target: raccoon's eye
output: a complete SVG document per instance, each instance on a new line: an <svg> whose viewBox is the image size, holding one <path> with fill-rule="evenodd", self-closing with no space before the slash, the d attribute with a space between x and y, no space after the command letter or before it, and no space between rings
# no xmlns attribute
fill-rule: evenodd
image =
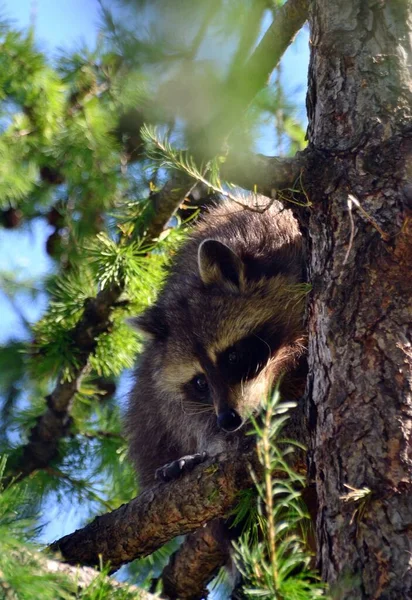
<svg viewBox="0 0 412 600"><path fill-rule="evenodd" d="M208 390L208 383L206 378L204 374L200 374L196 376L195 376L192 381L193 385L194 386L196 391L202 394L205 394Z"/></svg>
<svg viewBox="0 0 412 600"><path fill-rule="evenodd" d="M227 359L229 364L234 365L238 363L240 358L239 353L234 350L233 350L229 352Z"/></svg>

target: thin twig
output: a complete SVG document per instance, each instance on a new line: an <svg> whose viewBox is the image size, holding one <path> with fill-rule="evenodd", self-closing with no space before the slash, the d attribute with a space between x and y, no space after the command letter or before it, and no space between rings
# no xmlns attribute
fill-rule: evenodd
<svg viewBox="0 0 412 600"><path fill-rule="evenodd" d="M375 219L362 207L358 199L352 194L348 194L347 202L348 212L350 223L350 236L348 244L348 248L342 265L346 265L352 248L355 233L355 229L352 211L355 206L359 211L365 218L378 232L383 240L387 243L390 239L390 236L385 232L382 229Z"/></svg>
<svg viewBox="0 0 412 600"><path fill-rule="evenodd" d="M344 258L343 265L346 265L353 245L354 235L354 229L355 231L352 212L353 200L352 202L352 197L349 193L347 200L348 212L350 223L350 237L349 239L347 251Z"/></svg>
<svg viewBox="0 0 412 600"><path fill-rule="evenodd" d="M353 194L348 194L348 202L349 198L353 204L366 219L378 232L383 240L387 243L390 239L390 236L385 232L382 229L375 219L362 207L359 201Z"/></svg>

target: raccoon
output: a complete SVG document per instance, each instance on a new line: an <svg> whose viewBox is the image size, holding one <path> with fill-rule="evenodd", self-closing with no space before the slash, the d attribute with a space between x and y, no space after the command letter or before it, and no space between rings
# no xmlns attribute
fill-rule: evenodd
<svg viewBox="0 0 412 600"><path fill-rule="evenodd" d="M301 234L292 213L277 202L273 202L264 212L254 211L255 197L242 199L244 206L228 201L214 207L201 217L176 256L163 288L154 304L132 322L148 338L137 368L135 385L130 395L126 417L126 431L130 445L130 456L134 462L143 488L151 486L157 478L169 480L201 461L207 455L211 456L237 445L244 435L248 416L258 411L262 401L281 377L282 397L296 396L300 391L296 373L304 355L303 311L304 297L301 284L304 280Z"/></svg>

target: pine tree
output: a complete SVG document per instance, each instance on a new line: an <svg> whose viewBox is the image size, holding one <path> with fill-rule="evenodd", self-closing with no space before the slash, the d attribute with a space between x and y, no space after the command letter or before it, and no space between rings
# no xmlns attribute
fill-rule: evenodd
<svg viewBox="0 0 412 600"><path fill-rule="evenodd" d="M408 155L410 88L405 57L410 57L407 1L386 8L350 0L351 16L342 2L318 1L290 0L270 5L252 0L172 3L122 2L112 13L102 5L103 27L97 48L63 54L52 63L36 48L35 31L21 32L4 22L1 27L0 221L4 228L29 231L37 219L51 227L45 247L55 266L46 279L40 282L5 269L0 275L9 300L17 307L20 296L48 299L42 318L26 329L25 339L9 339L2 348L1 414L2 492L0 502L0 589L5 597L73 597L73 576L53 575L34 549L41 511L64 498L86 507L84 518L117 509L56 544L67 560L102 567L103 574L91 584L82 584L81 597L126 597L134 590L112 587L105 574L123 563L157 549L174 534L192 532L163 573L163 583L176 597L187 551L210 542L209 571L199 566L195 590L185 597L201 598L222 557L211 556L216 549L200 528L203 522L226 513L238 501L235 520L250 512L261 526L259 536L253 527L237 544L238 565L245 578L240 594L273 598L312 598L326 593L310 569L300 538L301 505L296 501L300 479L284 456L290 450L278 441L282 420L276 397L266 407L266 427L257 426L258 452L238 460L206 463L195 480L189 476L176 485L179 506L187 486L200 486L199 511L176 530L165 520L162 535L155 531L130 550L134 509L144 529L145 496L132 500L137 491L122 433L118 389L122 374L132 366L142 340L126 325L126 317L137 314L154 299L175 250L202 206L219 197L241 202L238 186L280 199L295 209L305 234L314 294L308 301L310 378L306 401L310 450L308 478L313 478L321 508L318 520L318 560L324 577L342 597L407 598L411 587L406 555L408 459L404 451L408 421L397 409L397 398L406 407L408 340L398 330L404 318L402 299L411 297L405 267L410 251ZM311 29L308 149L292 156L305 145L303 133L282 93L280 70L270 86L266 83L287 46L308 17ZM372 328L382 322L379 341L370 336L364 349L382 376L360 381L355 339L363 327ZM145 587L160 574L173 544L129 568L129 575ZM282 158L272 159L254 154L257 131L269 120ZM361 287L366 280L383 302L379 310L364 298ZM239 497L230 484L224 491L219 483L223 473L229 481L242 481L248 491ZM348 270L351 254L364 251L368 268ZM100 536L99 523L113 528L114 518L120 519L112 533L113 548ZM367 400L356 413L351 403L358 385ZM350 434L353 423L368 452L361 455ZM150 504L167 513L168 503L155 492ZM376 405L385 440L370 419ZM124 547L117 555L116 527L122 531ZM346 245L341 205L351 227ZM382 389L392 389L386 418ZM352 31L362 36L367 52L358 48ZM384 265L388 283L378 281L379 264ZM369 100L378 117L366 115ZM386 180L376 183L383 164ZM386 458L391 465L386 478L383 472ZM362 310L352 308L355 295ZM357 215L365 221L356 231ZM399 215L390 209L402 205Z"/></svg>

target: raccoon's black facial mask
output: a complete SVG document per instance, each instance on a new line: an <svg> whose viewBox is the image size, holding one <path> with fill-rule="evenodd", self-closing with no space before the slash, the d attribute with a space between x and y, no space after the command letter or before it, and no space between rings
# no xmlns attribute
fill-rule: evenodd
<svg viewBox="0 0 412 600"><path fill-rule="evenodd" d="M243 380L247 380L256 377L266 364L272 355L271 345L261 337L257 335L252 335L239 341L218 355L217 365L220 371L225 380L230 384L234 384L239 383Z"/></svg>
<svg viewBox="0 0 412 600"><path fill-rule="evenodd" d="M270 335L266 332L257 332L242 339L218 354L215 367L210 362L210 369L216 369L219 373L219 378L230 386L252 379L259 374L279 347L282 339L279 333ZM199 372L189 381L183 386L189 398L201 403L212 404L212 399L208 379L205 373ZM209 377L214 377L210 373Z"/></svg>

